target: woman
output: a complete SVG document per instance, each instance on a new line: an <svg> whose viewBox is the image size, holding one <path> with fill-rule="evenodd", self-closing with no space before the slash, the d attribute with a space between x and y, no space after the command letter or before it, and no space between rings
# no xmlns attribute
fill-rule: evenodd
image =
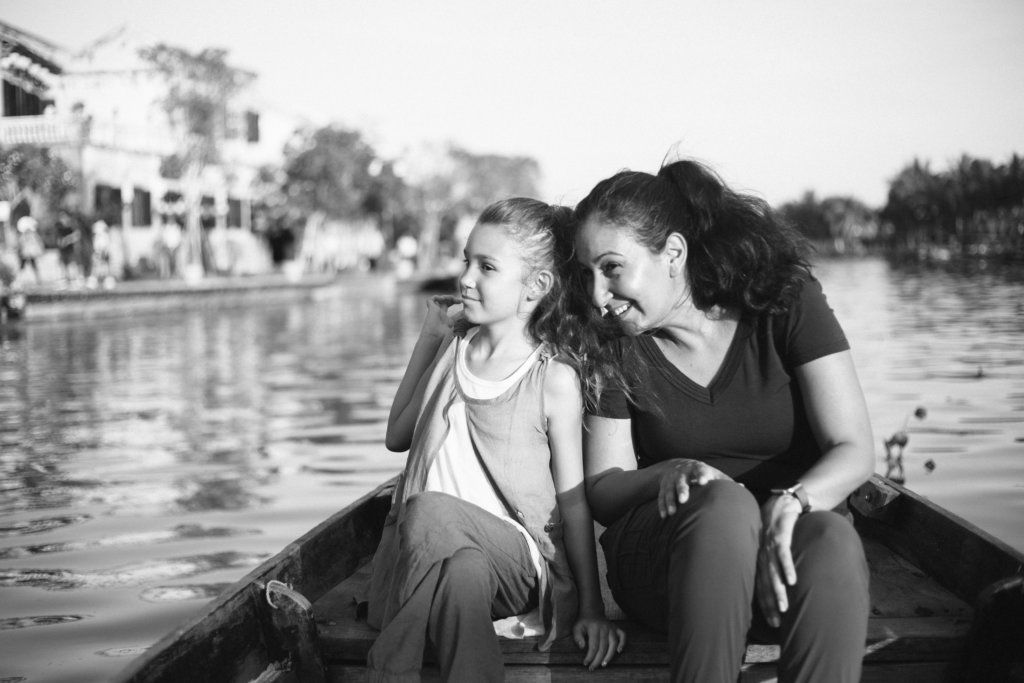
<svg viewBox="0 0 1024 683"><path fill-rule="evenodd" d="M868 572L859 538L845 518L831 510L873 472L872 433L848 344L806 262L802 238L779 222L763 201L731 191L712 171L690 160L666 164L657 175L624 171L598 184L577 207L576 258L583 268L592 303L625 334L597 354L608 388L585 422L586 486L594 517L609 528L601 539L608 563L608 582L617 601L632 618L668 632L674 681L736 681L749 629L754 638L777 638L781 644L780 681L859 681L868 617Z"/></svg>

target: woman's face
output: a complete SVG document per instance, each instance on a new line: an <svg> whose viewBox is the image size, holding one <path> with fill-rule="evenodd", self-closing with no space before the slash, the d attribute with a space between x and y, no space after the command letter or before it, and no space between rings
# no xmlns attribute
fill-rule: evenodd
<svg viewBox="0 0 1024 683"><path fill-rule="evenodd" d="M631 230L626 227L592 216L583 223L575 237L577 260L586 269L593 304L601 310L602 315L611 315L628 335L637 335L663 326L679 298L678 286L682 278L672 278L672 259L667 248L661 252L653 252L636 240Z"/></svg>

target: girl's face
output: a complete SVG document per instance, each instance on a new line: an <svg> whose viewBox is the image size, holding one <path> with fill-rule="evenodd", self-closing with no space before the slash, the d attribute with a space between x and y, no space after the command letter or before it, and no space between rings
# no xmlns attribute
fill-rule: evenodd
<svg viewBox="0 0 1024 683"><path fill-rule="evenodd" d="M661 253L655 253L637 241L629 229L604 220L597 216L592 216L583 223L575 237L577 259L587 271L591 290L592 303L600 309L602 315L611 316L620 324L625 333L634 336L663 326L679 298L679 278L672 278L672 254L668 244Z"/></svg>
<svg viewBox="0 0 1024 683"><path fill-rule="evenodd" d="M501 226L493 224L478 224L470 233L464 252L464 268L458 282L464 307L463 313L469 323L481 325L501 322L518 316L524 296L526 265L517 246Z"/></svg>

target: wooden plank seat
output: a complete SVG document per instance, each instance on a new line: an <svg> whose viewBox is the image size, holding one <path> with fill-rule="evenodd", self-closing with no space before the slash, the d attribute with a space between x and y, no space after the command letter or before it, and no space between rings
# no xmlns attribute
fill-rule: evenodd
<svg viewBox="0 0 1024 683"><path fill-rule="evenodd" d="M864 680L891 680L895 670L902 680L934 680L946 674L965 646L972 615L970 607L923 572L879 542L865 538L865 549L871 570L871 614L865 650ZM610 617L627 632L628 646L607 669L590 674L581 667L582 655L569 638L558 640L548 652L537 652L537 638L501 639L509 680L622 680L667 680L668 657L663 636L626 619L604 585L604 596ZM362 593L369 572L365 567L327 593L313 605L322 656L332 680L361 680L367 652L378 633L357 617L355 596ZM742 681L772 681L779 652L778 645L750 643L745 654ZM437 678L429 651L425 656L424 680Z"/></svg>

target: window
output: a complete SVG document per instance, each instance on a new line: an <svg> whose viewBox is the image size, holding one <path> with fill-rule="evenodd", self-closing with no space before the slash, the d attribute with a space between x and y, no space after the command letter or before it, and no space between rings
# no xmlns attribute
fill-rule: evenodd
<svg viewBox="0 0 1024 683"><path fill-rule="evenodd" d="M132 208L132 224L135 226L148 226L152 224L151 207L151 193L139 187L135 187L134 190Z"/></svg>
<svg viewBox="0 0 1024 683"><path fill-rule="evenodd" d="M245 140L249 143L258 143L260 139L259 122L259 116L258 112L252 111L245 111Z"/></svg>
<svg viewBox="0 0 1024 683"><path fill-rule="evenodd" d="M95 211L97 218L102 218L109 226L120 225L122 221L121 208L122 210L122 197L120 188L117 188L101 184L97 184L94 193L94 201Z"/></svg>
<svg viewBox="0 0 1024 683"><path fill-rule="evenodd" d="M240 200L232 198L228 198L227 227L233 227L238 228L242 227L242 209Z"/></svg>
<svg viewBox="0 0 1024 683"><path fill-rule="evenodd" d="M38 96L4 79L3 84L3 116L7 117L20 116L35 116L43 113L44 104Z"/></svg>

